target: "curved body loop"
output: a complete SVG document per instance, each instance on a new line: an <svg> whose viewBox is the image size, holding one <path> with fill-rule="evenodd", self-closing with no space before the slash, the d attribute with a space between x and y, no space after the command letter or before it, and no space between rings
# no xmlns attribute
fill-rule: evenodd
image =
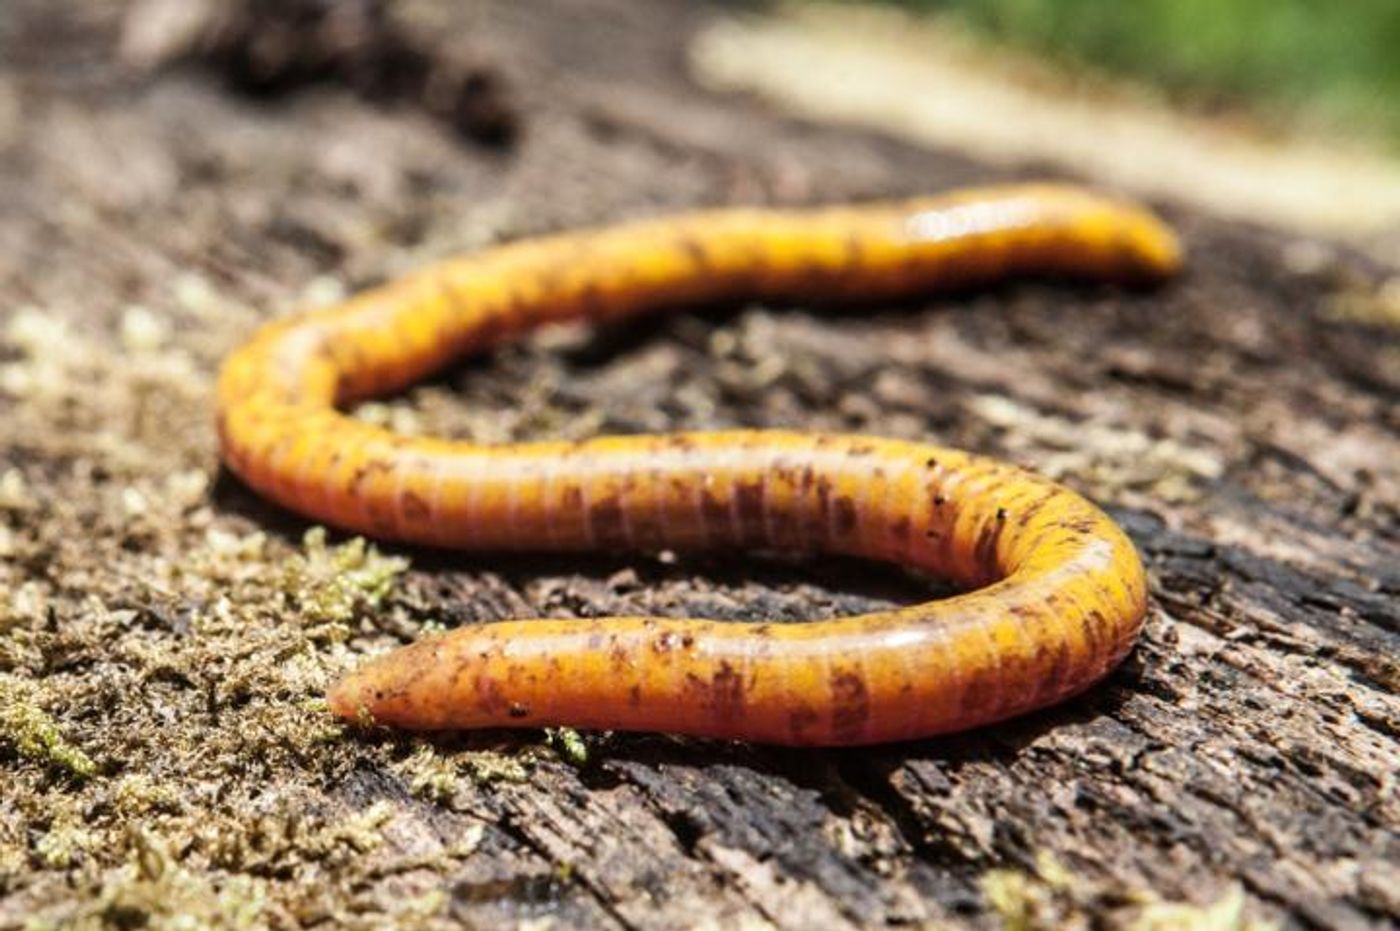
<svg viewBox="0 0 1400 931"><path fill-rule="evenodd" d="M551 725L661 731L799 745L852 745L917 737L964 729L1048 705L1089 687L1119 661L1135 640L1146 607L1144 571L1129 540L1102 512L1068 489L1004 463L937 446L871 437L758 430L488 446L395 435L340 414L339 405L402 388L467 352L485 349L546 321L609 320L676 303L746 299L890 298L1026 274L1147 282L1172 274L1180 259L1175 238L1157 219L1137 207L1072 187L1022 184L903 202L810 210L720 210L520 242L436 265L333 307L270 324L227 360L220 379L218 424L223 458L253 489L310 518L382 539L454 548L541 550L700 548L817 549L900 563L942 575L971 590L955 597L867 615L791 625L636 617L583 620L523 620L472 626L423 640L367 663L330 692L335 713L416 729Z"/></svg>

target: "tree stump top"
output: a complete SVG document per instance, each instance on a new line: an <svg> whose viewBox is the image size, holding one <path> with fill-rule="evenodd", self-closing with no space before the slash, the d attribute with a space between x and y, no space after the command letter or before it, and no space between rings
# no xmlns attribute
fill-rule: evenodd
<svg viewBox="0 0 1400 931"><path fill-rule="evenodd" d="M828 927L1129 924L1150 900L1190 902L1187 922L1245 913L1292 927L1360 928L1400 920L1400 329L1382 310L1396 272L1343 246L1169 209L1191 253L1184 278L1151 294L1034 281L914 303L835 312L750 305L671 314L606 332L546 331L361 414L404 429L490 440L737 426L782 426L931 438L1038 468L1106 505L1135 539L1152 574L1152 611L1141 645L1103 687L1049 712L953 738L852 751L794 751L637 735L489 734L435 740L341 731L316 701L325 685L364 654L440 626L520 616L651 612L757 621L830 616L918 598L929 583L858 563L681 557L486 557L376 549L312 532L218 471L211 417L213 376L221 356L272 315L337 296L448 254L519 236L702 205L816 202L926 192L1018 174L851 129L813 125L695 87L685 76L686 37L717 10L679 0L406 4L405 29L454 39L431 48L472 108L471 73L500 81L514 136L474 135L463 111L338 71L251 96L198 58L157 74L137 75L117 57L127 4L14 1L0 15L0 772L0 928L38 919L131 925L184 913L221 926Z"/></svg>

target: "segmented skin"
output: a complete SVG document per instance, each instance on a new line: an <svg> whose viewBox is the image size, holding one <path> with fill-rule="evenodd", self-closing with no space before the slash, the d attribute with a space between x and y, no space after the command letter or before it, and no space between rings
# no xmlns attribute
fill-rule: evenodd
<svg viewBox="0 0 1400 931"><path fill-rule="evenodd" d="M1134 205L1067 186L1026 185L978 189L930 199L811 210L728 209L518 242L436 265L332 307L269 324L225 362L218 389L218 426L225 463L256 491L314 520L386 540L477 550L813 549L895 562L952 579L968 593L899 609L800 624L755 624L643 617L513 621L469 626L425 639L366 663L328 694L335 714L416 730L551 725L668 732L794 745L858 745L957 731L1050 705L1099 680L1131 648L1145 612L1145 575L1133 546L1107 516L1079 496L1043 478L997 461L938 446L873 437L776 431L687 433L489 446L401 436L346 417L338 406L405 387L466 353L487 349L550 320L606 321L664 306L757 298L778 300L887 299L1026 274L1137 282L1163 279L1180 263L1177 241L1163 223Z"/></svg>

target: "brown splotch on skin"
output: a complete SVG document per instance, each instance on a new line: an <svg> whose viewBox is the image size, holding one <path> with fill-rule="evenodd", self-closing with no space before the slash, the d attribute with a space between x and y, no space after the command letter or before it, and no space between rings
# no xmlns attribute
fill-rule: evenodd
<svg viewBox="0 0 1400 931"><path fill-rule="evenodd" d="M338 413L337 405L406 386L454 359L555 319L607 319L696 300L888 298L1017 274L1048 274L1134 282L1158 280L1176 270L1180 252L1171 231L1138 207L1071 187L1031 185L982 189L926 200L803 211L733 210L694 214L518 243L431 267L335 307L271 324L225 362L219 386L218 426L224 461L254 489L312 519L387 539L458 548L579 550L597 547L803 547L901 561L976 589L961 596L886 612L797 625L753 625L655 618L514 621L474 626L430 638L369 662L331 690L330 705L342 717L421 729L548 725L662 731L800 745L853 745L956 731L1039 708L1080 691L1104 675L1132 645L1145 611L1145 578L1133 546L1106 516L1074 493L1022 470L954 450L878 438L755 430L490 446L396 436Z"/></svg>

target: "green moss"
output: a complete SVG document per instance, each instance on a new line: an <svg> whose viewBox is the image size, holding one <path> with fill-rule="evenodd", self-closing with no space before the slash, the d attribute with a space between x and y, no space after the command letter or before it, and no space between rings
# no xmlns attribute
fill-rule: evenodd
<svg viewBox="0 0 1400 931"><path fill-rule="evenodd" d="M65 808L56 812L48 828L35 842L34 851L40 863L51 869L65 869L78 863L82 854L96 845L93 835L83 828L76 812Z"/></svg>
<svg viewBox="0 0 1400 931"><path fill-rule="evenodd" d="M108 873L95 895L71 909L48 911L30 919L27 931L47 931L60 928L75 931L96 931L113 928L142 928L151 931L186 931L191 928L212 931L237 931L265 927L264 914L269 904L265 881L240 875L218 876L192 873L173 861L164 845L142 831L132 831L128 864Z"/></svg>
<svg viewBox="0 0 1400 931"><path fill-rule="evenodd" d="M1162 902L1151 903L1143 907L1135 918L1126 925L1127 931L1272 931L1276 926L1272 923L1253 920L1246 915L1246 897L1241 887L1234 883L1216 902L1203 906Z"/></svg>
<svg viewBox="0 0 1400 931"><path fill-rule="evenodd" d="M393 818L394 812L392 805L381 800L360 812L331 827L316 832L298 846L301 855L314 859L325 859L338 848L347 848L358 854L363 854L374 850L381 846L384 840L382 829Z"/></svg>
<svg viewBox="0 0 1400 931"><path fill-rule="evenodd" d="M564 727L557 728L547 728L545 732L548 743L563 760L576 767L582 767L587 764L589 756L589 749L588 744L582 734L572 728Z"/></svg>
<svg viewBox="0 0 1400 931"><path fill-rule="evenodd" d="M7 743L23 758L46 765L79 780L85 780L96 774L97 768L92 759L80 749L65 740L54 720L33 703L33 686L11 674L0 674L0 741Z"/></svg>
<svg viewBox="0 0 1400 931"><path fill-rule="evenodd" d="M127 816L141 816L153 811L173 812L179 810L181 805L178 793L169 786L145 774L129 773L117 780L111 795L112 803L118 811Z"/></svg>
<svg viewBox="0 0 1400 931"><path fill-rule="evenodd" d="M477 751L461 755L460 764L475 784L481 785L499 782L524 782L529 779L530 769L519 757L490 751Z"/></svg>
<svg viewBox="0 0 1400 931"><path fill-rule="evenodd" d="M430 746L424 745L417 748L412 756L398 766L400 773L406 777L412 794L419 798L438 803L448 803L456 792L457 770L451 761L434 753Z"/></svg>
<svg viewBox="0 0 1400 931"><path fill-rule="evenodd" d="M411 792L420 798L446 804L455 796L460 778L466 776L474 785L487 785L499 782L525 782L529 777L528 758L502 754L487 750L443 752L429 742L420 742L409 757L397 764L396 769L407 779Z"/></svg>
<svg viewBox="0 0 1400 931"><path fill-rule="evenodd" d="M1072 894L1074 890L1072 878L1052 855L1042 852L1037 858L1036 869L1032 874L1014 870L991 870L983 877L982 886L989 905L1000 917L1006 931L1041 931L1064 926L1073 910Z"/></svg>
<svg viewBox="0 0 1400 931"><path fill-rule="evenodd" d="M378 608L390 592L397 577L409 567L408 559L385 556L362 538L356 537L338 546L327 546L325 527L312 527L303 538L304 556L289 562L283 582L286 591L298 599L303 612L310 621L342 624L353 618L359 610Z"/></svg>
<svg viewBox="0 0 1400 931"><path fill-rule="evenodd" d="M1246 897L1238 884L1229 887L1217 901L1199 906L1187 903L1166 902L1151 890L1127 889L1075 875L1048 851L1037 854L1034 869L1028 872L1006 869L991 870L982 877L983 895L1006 931L1048 931L1070 927L1092 927L1102 925L1111 915L1111 925L1133 931L1272 931L1274 925L1248 917Z"/></svg>

